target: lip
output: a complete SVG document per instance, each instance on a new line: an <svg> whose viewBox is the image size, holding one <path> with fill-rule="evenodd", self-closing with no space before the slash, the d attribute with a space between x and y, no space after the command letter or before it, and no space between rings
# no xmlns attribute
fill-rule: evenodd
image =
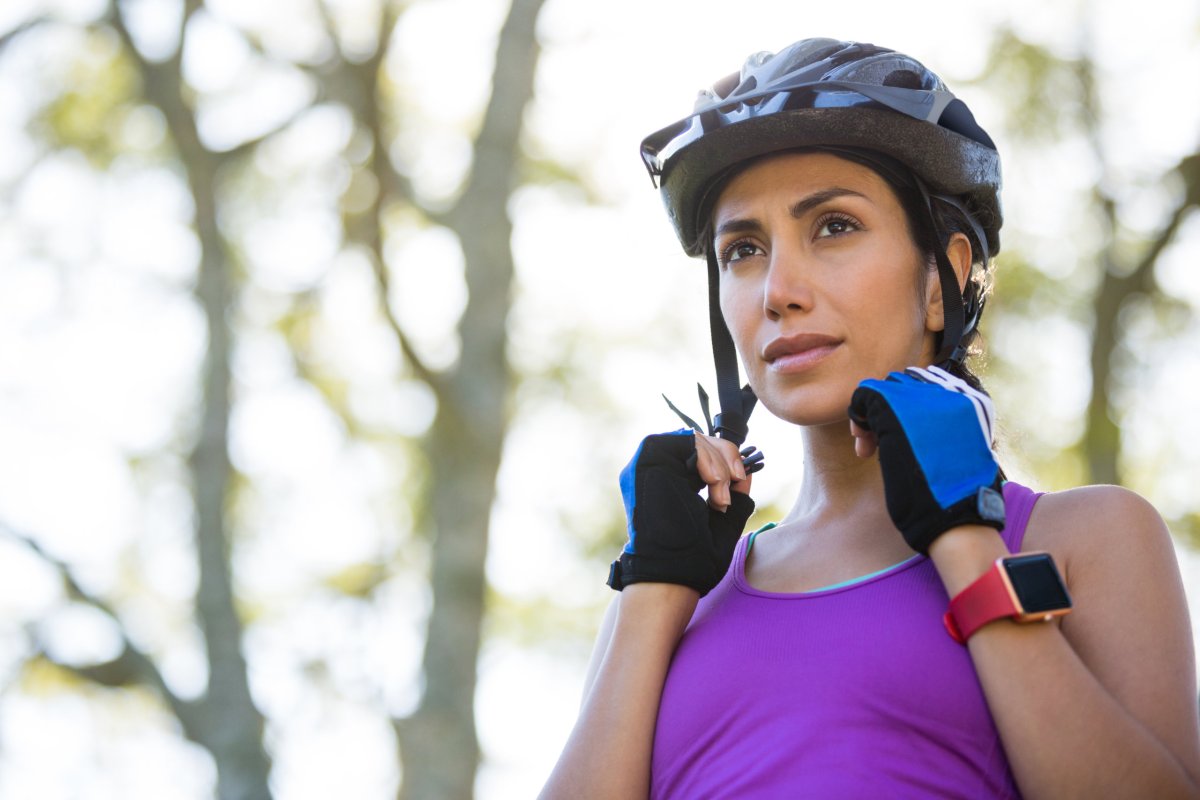
<svg viewBox="0 0 1200 800"><path fill-rule="evenodd" d="M842 340L824 334L808 333L801 333L789 336L779 337L771 341L762 351L762 357L768 363L771 370L777 372L796 372L809 368L825 358L841 344Z"/></svg>

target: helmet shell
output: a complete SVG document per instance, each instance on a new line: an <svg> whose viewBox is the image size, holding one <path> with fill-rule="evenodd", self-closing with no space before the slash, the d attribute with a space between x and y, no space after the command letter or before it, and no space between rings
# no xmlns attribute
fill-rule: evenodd
<svg viewBox="0 0 1200 800"><path fill-rule="evenodd" d="M949 92L939 77L913 58L873 45L827 39L806 39L775 53L752 54L741 70L700 93L692 115L645 138L641 153L653 177L658 179L662 198L684 250L691 256L703 255L708 243L702 239L716 191L745 161L777 152L826 145L861 148L881 152L905 164L935 193L960 197L983 228L991 256L999 250L1001 172L999 155L990 137L978 126L966 105Z"/></svg>

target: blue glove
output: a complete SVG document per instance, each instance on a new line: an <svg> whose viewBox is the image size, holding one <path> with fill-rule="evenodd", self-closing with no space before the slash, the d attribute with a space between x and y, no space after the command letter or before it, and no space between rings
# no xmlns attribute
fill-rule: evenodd
<svg viewBox="0 0 1200 800"><path fill-rule="evenodd" d="M608 585L619 591L629 584L646 581L673 583L690 587L704 596L721 580L730 565L737 541L756 505L747 494L731 491L731 504L724 513L711 508L698 492L705 484L698 471L695 438L692 431L684 429L675 432L649 436L643 440L633 458L621 473L620 482L627 518L629 539L621 555L611 566Z"/></svg>
<svg viewBox="0 0 1200 800"><path fill-rule="evenodd" d="M853 394L849 410L850 419L876 435L884 481L886 505L891 519L914 550L927 555L933 540L946 531L959 525L980 524L1003 529L1005 518L999 468L991 448L994 410L989 396L937 367L910 368L904 373L891 373L886 380L865 379Z"/></svg>

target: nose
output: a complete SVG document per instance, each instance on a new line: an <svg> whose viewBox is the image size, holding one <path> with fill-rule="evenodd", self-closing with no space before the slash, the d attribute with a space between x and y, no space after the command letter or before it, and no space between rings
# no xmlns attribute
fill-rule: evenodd
<svg viewBox="0 0 1200 800"><path fill-rule="evenodd" d="M769 319L777 320L789 314L811 310L815 299L811 271L803 254L794 248L775 246L772 251L764 286L764 312Z"/></svg>

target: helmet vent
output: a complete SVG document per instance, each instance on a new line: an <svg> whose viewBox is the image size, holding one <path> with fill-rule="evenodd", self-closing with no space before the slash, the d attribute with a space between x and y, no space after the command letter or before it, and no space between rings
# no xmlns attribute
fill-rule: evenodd
<svg viewBox="0 0 1200 800"><path fill-rule="evenodd" d="M757 88L758 84L756 76L749 76L733 91L733 96L740 96L753 91ZM757 99L750 101L753 103Z"/></svg>
<svg viewBox="0 0 1200 800"><path fill-rule="evenodd" d="M923 84L922 77L914 71L905 69L891 71L883 80L883 85L908 89L920 90L926 88Z"/></svg>
<svg viewBox="0 0 1200 800"><path fill-rule="evenodd" d="M714 83L710 94L716 98L723 99L733 94L740 80L740 75L737 73L733 73Z"/></svg>

